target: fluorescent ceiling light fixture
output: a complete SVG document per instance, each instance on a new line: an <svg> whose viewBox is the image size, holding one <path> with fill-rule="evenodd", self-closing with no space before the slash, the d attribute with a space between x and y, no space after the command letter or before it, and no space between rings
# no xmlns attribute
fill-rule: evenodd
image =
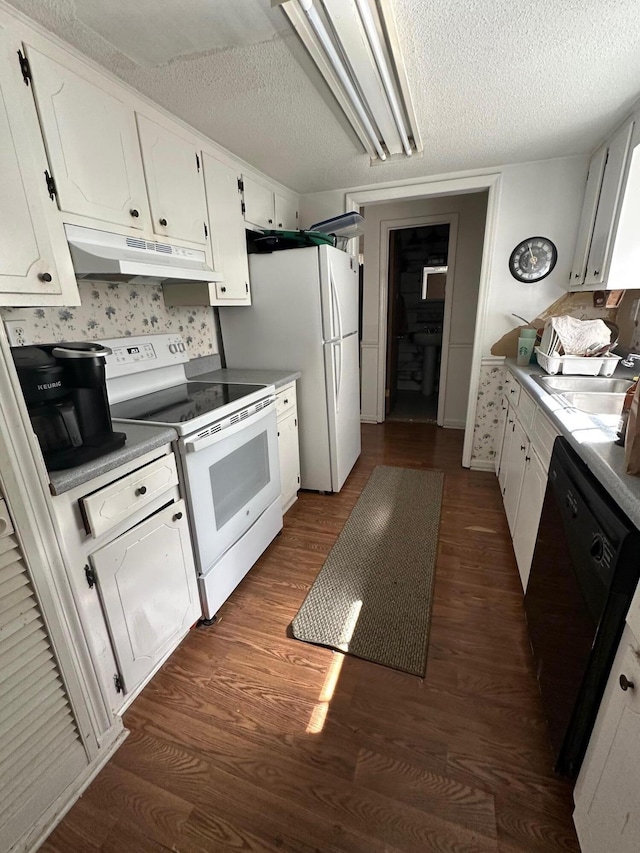
<svg viewBox="0 0 640 853"><path fill-rule="evenodd" d="M411 156L413 152L422 150L394 21L388 0L287 0L282 6L373 161L384 161L391 155Z"/></svg>

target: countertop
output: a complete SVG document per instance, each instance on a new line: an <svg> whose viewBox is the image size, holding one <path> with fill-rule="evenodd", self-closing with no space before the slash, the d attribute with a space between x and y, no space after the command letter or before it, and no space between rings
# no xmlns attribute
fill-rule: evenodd
<svg viewBox="0 0 640 853"><path fill-rule="evenodd" d="M114 430L118 432L125 432L127 436L125 445L118 450L76 467L60 471L50 472L50 490L53 495L59 495L95 478L176 439L178 434L173 428L169 427L122 423L114 423Z"/></svg>
<svg viewBox="0 0 640 853"><path fill-rule="evenodd" d="M538 365L517 366L515 360L507 359L504 363L530 395L542 408L603 487L636 527L640 528L640 477L628 475L625 471L624 448L615 444L618 416L588 415L573 408L547 392L532 378L537 375L546 375Z"/></svg>
<svg viewBox="0 0 640 853"><path fill-rule="evenodd" d="M196 380L216 382L214 381L242 384L255 384L274 385L276 389L284 386L300 378L302 374L298 371L289 371L277 370L228 368L202 373L192 374L191 379Z"/></svg>

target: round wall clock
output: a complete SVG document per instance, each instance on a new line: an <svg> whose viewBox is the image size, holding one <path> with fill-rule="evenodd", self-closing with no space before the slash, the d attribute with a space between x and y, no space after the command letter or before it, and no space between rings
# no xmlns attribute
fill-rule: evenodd
<svg viewBox="0 0 640 853"><path fill-rule="evenodd" d="M514 248L509 259L509 268L512 275L519 281L526 283L534 283L548 276L554 268L557 260L557 249L553 242L547 238L536 236L524 240Z"/></svg>

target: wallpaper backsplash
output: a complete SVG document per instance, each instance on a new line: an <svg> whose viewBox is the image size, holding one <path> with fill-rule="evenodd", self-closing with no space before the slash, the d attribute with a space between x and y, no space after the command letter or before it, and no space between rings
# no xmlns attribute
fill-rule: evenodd
<svg viewBox="0 0 640 853"><path fill-rule="evenodd" d="M212 309L205 307L189 307L171 308L165 306L161 285L136 285L125 283L80 281L79 287L82 306L57 308L0 308L1 319L19 319L24 321L27 342L32 344L77 340L97 340L129 336L165 333L180 333L185 341L191 358L215 354L218 350Z"/></svg>

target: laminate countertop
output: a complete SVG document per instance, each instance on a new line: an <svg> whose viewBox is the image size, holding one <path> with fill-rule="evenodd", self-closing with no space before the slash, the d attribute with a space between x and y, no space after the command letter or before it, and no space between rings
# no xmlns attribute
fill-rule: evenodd
<svg viewBox="0 0 640 853"><path fill-rule="evenodd" d="M615 444L618 420L617 414L604 416L584 413L569 405L556 395L548 393L535 381L534 376L547 375L538 365L517 366L515 360L507 359L504 364L529 394L541 407L610 496L636 527L640 529L640 477L627 474L625 470L624 448ZM623 374L620 378L632 378Z"/></svg>
<svg viewBox="0 0 640 853"><path fill-rule="evenodd" d="M50 490L53 495L59 495L89 481L178 438L177 433L172 427L122 423L114 423L114 431L126 433L127 438L125 444L122 448L76 467L58 471L49 472L50 484Z"/></svg>

